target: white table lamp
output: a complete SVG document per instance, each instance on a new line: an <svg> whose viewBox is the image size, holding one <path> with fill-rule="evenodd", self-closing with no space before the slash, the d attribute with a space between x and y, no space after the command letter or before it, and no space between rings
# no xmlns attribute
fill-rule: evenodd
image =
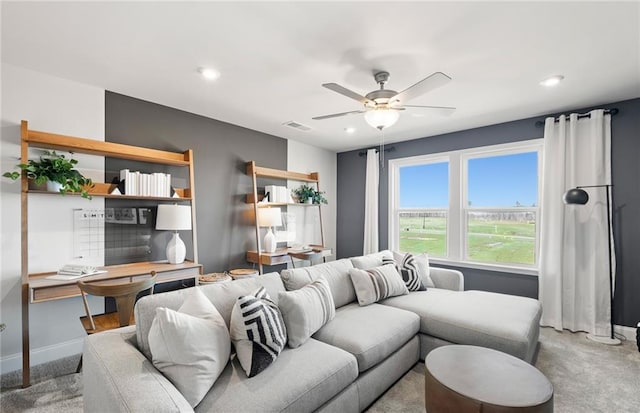
<svg viewBox="0 0 640 413"><path fill-rule="evenodd" d="M269 228L263 242L263 252L268 252L270 253L275 252L277 243L274 233L272 231L272 227L282 225L281 208L260 208L258 211L258 222L259 226Z"/></svg>
<svg viewBox="0 0 640 413"><path fill-rule="evenodd" d="M174 231L174 235L167 245L166 253L169 263L174 264L179 264L184 261L186 254L186 248L178 233L179 230L191 230L191 207L186 205L180 205L174 204L172 205L158 205L156 224L156 230L169 230Z"/></svg>

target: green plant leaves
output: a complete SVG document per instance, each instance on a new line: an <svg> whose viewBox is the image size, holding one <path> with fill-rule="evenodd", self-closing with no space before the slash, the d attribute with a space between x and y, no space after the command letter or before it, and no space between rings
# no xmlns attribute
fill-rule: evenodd
<svg viewBox="0 0 640 413"><path fill-rule="evenodd" d="M26 173L28 179L32 180L37 184L42 184L48 181L57 182L62 185L61 194L68 192L79 192L83 198L91 199L91 197L84 188L86 186L93 186L91 179L85 177L78 171L72 168L79 162L74 159L67 159L63 154L58 154L54 151L45 151L38 160L28 160L27 164L21 163L16 166ZM14 180L21 176L19 172L5 172L3 176Z"/></svg>

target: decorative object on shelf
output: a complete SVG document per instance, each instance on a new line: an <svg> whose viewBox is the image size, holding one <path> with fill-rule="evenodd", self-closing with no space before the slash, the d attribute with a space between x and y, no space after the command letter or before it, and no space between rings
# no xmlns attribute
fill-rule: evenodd
<svg viewBox="0 0 640 413"><path fill-rule="evenodd" d="M614 292L613 287L614 276L613 272L612 251L612 246L611 242L612 234L612 228L610 204L611 193L613 185L609 184L602 185L580 186L569 190L565 193L563 199L566 204L585 205L589 200L589 194L582 188L606 188L606 208L608 236L608 251L609 273L609 289L610 311L610 337L600 336L588 333L587 338L602 344L613 345L617 345L622 344L620 340L614 336L614 307L613 296Z"/></svg>
<svg viewBox="0 0 640 413"><path fill-rule="evenodd" d="M64 195L67 192L78 192L83 198L90 199L92 198L84 188L93 186L91 179L85 177L78 171L74 168L78 161L72 158L67 159L64 155L58 154L54 151L44 151L39 160L30 160L26 163L17 164L17 167L25 171L28 179L39 185L47 183L47 191L58 192ZM21 176L19 172L5 172L2 176L15 180Z"/></svg>
<svg viewBox="0 0 640 413"><path fill-rule="evenodd" d="M263 242L263 252L273 253L276 249L277 242L274 234L272 231L272 227L282 225L281 210L280 208L261 208L258 213L258 222L260 227L267 227L268 229Z"/></svg>
<svg viewBox="0 0 640 413"><path fill-rule="evenodd" d="M304 184L297 188L292 191L292 192L298 199L300 203L318 204L322 203L327 204L328 202L324 196L324 192L318 191L308 185Z"/></svg>
<svg viewBox="0 0 640 413"><path fill-rule="evenodd" d="M181 239L178 232L180 230L192 230L191 211L191 207L187 205L182 205L172 204L170 205L158 205L156 228L158 230L169 230L174 231L174 235L167 245L166 253L169 263L174 264L179 264L184 261L186 254L186 248L184 243Z"/></svg>

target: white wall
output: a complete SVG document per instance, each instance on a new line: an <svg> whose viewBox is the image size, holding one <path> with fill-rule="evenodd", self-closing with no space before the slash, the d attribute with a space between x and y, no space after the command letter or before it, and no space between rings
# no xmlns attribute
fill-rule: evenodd
<svg viewBox="0 0 640 413"><path fill-rule="evenodd" d="M104 140L104 90L17 67L3 63L1 67L1 103L0 172L13 170L20 157L20 120L27 120L31 129L100 140ZM1 177L0 210L1 214L0 229L2 240L0 259L0 322L6 323L6 329L1 333L0 370L3 373L21 368L21 344L20 217L20 184ZM104 199L98 198L88 201L79 197L29 194L29 272L54 271L65 263L73 262L73 208L104 208ZM81 352L82 338L86 335L77 318L84 313L81 298L73 298L30 305L31 364L34 365ZM104 157L73 155L77 159L82 173L100 182L104 180ZM95 298L90 302L94 311L100 310L103 300ZM104 264L100 258L90 263L96 265ZM31 156L39 154L35 150Z"/></svg>
<svg viewBox="0 0 640 413"><path fill-rule="evenodd" d="M335 255L336 241L337 177L337 156L335 152L330 151L288 139L287 169L290 171L306 173L318 172L320 180L320 190L325 192L325 197L328 201L327 205L321 206L325 242L325 246L332 248ZM313 230L317 227L312 224L315 219L315 208L300 207L295 209L299 217L296 223L307 223L305 230L305 239L312 239L316 237ZM300 182L291 181L288 185L290 189L299 186ZM304 240L307 244L312 242ZM295 208L289 208L292 212Z"/></svg>

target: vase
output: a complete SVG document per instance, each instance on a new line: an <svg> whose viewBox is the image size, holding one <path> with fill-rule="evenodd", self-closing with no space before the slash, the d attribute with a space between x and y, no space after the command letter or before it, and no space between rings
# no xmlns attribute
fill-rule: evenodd
<svg viewBox="0 0 640 413"><path fill-rule="evenodd" d="M307 198L305 201L306 204L313 204L313 198Z"/></svg>
<svg viewBox="0 0 640 413"><path fill-rule="evenodd" d="M47 181L46 185L47 191L52 192L60 192L63 186L61 183L53 181Z"/></svg>

